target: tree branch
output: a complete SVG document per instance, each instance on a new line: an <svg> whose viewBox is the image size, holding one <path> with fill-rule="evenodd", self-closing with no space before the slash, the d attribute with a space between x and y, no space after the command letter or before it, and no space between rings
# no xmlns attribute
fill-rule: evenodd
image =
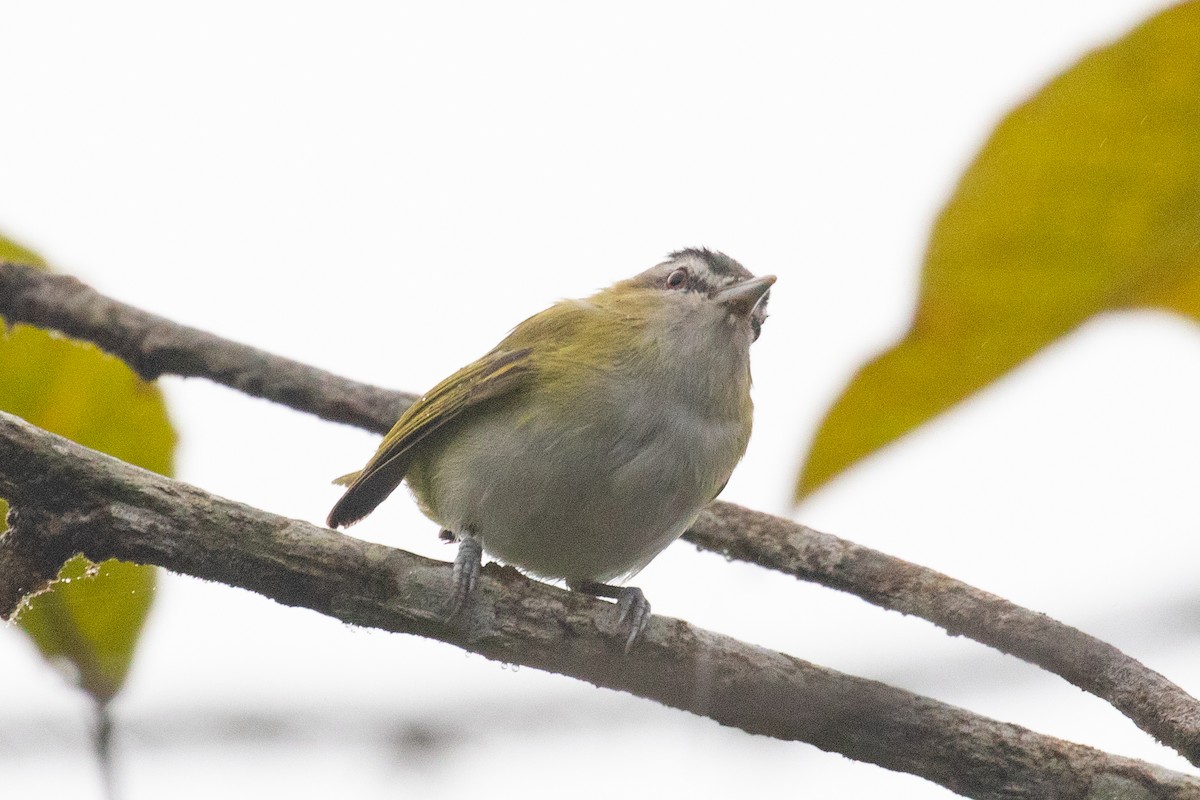
<svg viewBox="0 0 1200 800"><path fill-rule="evenodd" d="M962 635L1038 666L1109 702L1148 734L1174 748L1192 763L1200 766L1200 703L1178 685L1111 645L1066 624L933 570L784 519L722 501L710 505L683 538L700 547L850 593L881 607L924 618L954 635Z"/></svg>
<svg viewBox="0 0 1200 800"><path fill-rule="evenodd" d="M1179 751L1194 764L1200 764L1200 704L1179 687L1115 648L1076 629L928 569L780 518L716 501L684 537L698 546L854 594L882 607L925 618L952 633L965 635L1046 669L1110 703L1148 733ZM367 386L158 317L107 298L74 279L15 264L0 262L0 313L11 323L24 322L50 328L93 342L150 377L166 373L203 377L329 419L385 434L413 396ZM0 552L0 573L52 576L45 564L60 564L59 552Z"/></svg>
<svg viewBox="0 0 1200 800"><path fill-rule="evenodd" d="M385 433L416 396L348 380L337 375L159 317L102 295L76 279L24 265L0 261L0 313L11 325L20 322L57 331L94 344L125 362L148 381L165 374L205 378L255 397L267 399L327 420Z"/></svg>
<svg viewBox="0 0 1200 800"><path fill-rule="evenodd" d="M854 594L871 603L926 619L954 634L964 635L1053 672L1082 689L1107 701L1147 732L1200 766L1200 703L1176 685L1110 645L1069 626L928 569L780 518L716 501L683 538L704 548ZM51 328L94 343L132 365L147 378L166 373L201 377L326 418L385 434L413 396L361 384L149 314L99 294L77 280L21 265L0 262L0 314L10 320Z"/></svg>
<svg viewBox="0 0 1200 800"><path fill-rule="evenodd" d="M654 617L631 654L614 644L615 612L611 604L524 578L515 569L487 566L467 618L450 625L444 611L450 580L450 565L231 502L92 451L0 412L0 494L11 501L10 528L0 539L0 612L10 618L30 590L44 587L57 571L47 552L64 561L78 551L95 562L110 558L160 565L173 571L252 590L286 605L306 607L352 624L432 637L498 660L559 673L662 702L753 733L806 742L860 760L919 775L964 795L980 798L1200 797L1200 779L1045 736L873 681L846 675L663 617Z"/></svg>

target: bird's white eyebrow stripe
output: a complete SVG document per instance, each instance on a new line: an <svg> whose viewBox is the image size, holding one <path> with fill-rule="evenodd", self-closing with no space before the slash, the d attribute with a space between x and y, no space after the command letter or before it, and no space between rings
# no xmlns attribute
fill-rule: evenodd
<svg viewBox="0 0 1200 800"><path fill-rule="evenodd" d="M706 248L687 248L672 252L664 264L672 268L682 266L687 267L697 281L711 290L719 290L754 276L740 263L719 251L713 251Z"/></svg>
<svg viewBox="0 0 1200 800"><path fill-rule="evenodd" d="M687 264L697 276L701 278L703 282L711 287L722 287L730 285L738 280L737 276L729 274L722 274L714 273L710 266L704 259L694 256L689 256Z"/></svg>

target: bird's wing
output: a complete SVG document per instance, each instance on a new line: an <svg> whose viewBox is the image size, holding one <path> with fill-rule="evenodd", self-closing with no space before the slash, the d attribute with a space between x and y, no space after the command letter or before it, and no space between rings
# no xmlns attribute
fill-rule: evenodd
<svg viewBox="0 0 1200 800"><path fill-rule="evenodd" d="M400 484L409 468L417 445L426 437L477 404L508 393L519 387L532 372L531 348L504 349L507 340L496 349L442 381L408 408L385 437L375 454L362 470L336 479L335 483L347 486L347 490L330 512L326 523L333 528L350 525L366 516Z"/></svg>

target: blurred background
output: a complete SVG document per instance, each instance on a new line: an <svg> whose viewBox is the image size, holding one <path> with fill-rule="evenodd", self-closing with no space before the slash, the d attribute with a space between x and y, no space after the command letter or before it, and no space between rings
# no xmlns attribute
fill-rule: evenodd
<svg viewBox="0 0 1200 800"><path fill-rule="evenodd" d="M1200 592L1196 591L1200 345L1195 324L1161 313L1110 314L1089 322L977 397L845 474L793 510L792 485L819 420L856 368L908 328L929 228L962 172L1002 116L1056 74L1166 5L1160 2L909 2L901 4L555 3L6 3L0 6L0 230L105 293L158 314L367 382L419 392L492 346L513 324L561 297L579 296L650 266L677 247L711 246L778 278L764 335L754 348L756 436L722 498L777 514L942 571L1097 635L1200 694ZM665 792L702 798L797 789L812 796L946 798L946 789L801 745L776 742L570 679L507 667L435 642L355 628L236 589L164 575L127 684L113 704L115 782L122 800L157 797L506 796L564 792L581 799ZM1104 703L1019 661L856 599L675 544L636 578L659 613L1062 737L1182 770L1191 768ZM194 380L162 379L178 435L177 478L276 513L319 523L338 494L329 479L361 465L377 438ZM83 800L103 791L89 739L90 705L11 625L0 636L0 786L15 797L53 789ZM401 492L352 534L447 560L436 530Z"/></svg>

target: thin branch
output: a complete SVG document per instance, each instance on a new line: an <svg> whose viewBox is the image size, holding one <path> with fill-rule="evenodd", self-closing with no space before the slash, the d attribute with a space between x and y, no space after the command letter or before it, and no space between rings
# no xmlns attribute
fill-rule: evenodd
<svg viewBox="0 0 1200 800"><path fill-rule="evenodd" d="M806 742L860 760L919 775L962 794L978 798L1200 797L1200 779L1032 732L870 680L850 676L663 617L654 617L633 651L625 655L614 637L615 609L608 603L526 579L512 568L486 567L467 619L451 624L446 619L450 565L231 502L76 445L7 414L0 413L0 495L11 500L10 528L0 540L0 612L10 618L30 587L41 587L54 575L52 568L30 575L13 575L10 566L39 562L20 553L82 553L94 562L112 558L161 566L176 572L249 589L288 605L306 607L349 623L439 639L490 658L559 673L661 702L753 733Z"/></svg>
<svg viewBox="0 0 1200 800"><path fill-rule="evenodd" d="M92 343L129 364L142 377L150 381L164 374L205 378L255 397L267 399L327 420L384 432L416 397L349 380L320 369L243 345L198 329L182 325L106 297L76 279L24 265L0 261L0 313L11 325L20 322L57 331Z"/></svg>
<svg viewBox="0 0 1200 800"><path fill-rule="evenodd" d="M1143 730L1177 750L1193 764L1200 764L1200 703L1167 678L1109 644L1068 625L932 570L781 518L728 503L716 502L707 509L683 538L703 548L847 592L879 606L929 620L953 635L962 635L1036 665L1109 702Z"/></svg>
<svg viewBox="0 0 1200 800"><path fill-rule="evenodd" d="M113 722L111 714L111 708L107 702L98 702L95 706L96 713L92 735L92 742L101 776L103 795L107 800L117 800L117 788L112 747Z"/></svg>

